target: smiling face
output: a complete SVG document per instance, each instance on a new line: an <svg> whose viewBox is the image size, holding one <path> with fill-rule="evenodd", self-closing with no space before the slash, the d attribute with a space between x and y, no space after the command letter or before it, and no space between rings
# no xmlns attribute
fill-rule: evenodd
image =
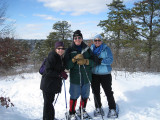
<svg viewBox="0 0 160 120"><path fill-rule="evenodd" d="M81 46L82 41L82 37L80 36L76 36L75 38L74 36L74 41L75 45L79 46L80 44Z"/></svg>
<svg viewBox="0 0 160 120"><path fill-rule="evenodd" d="M100 39L96 38L94 41L95 46L98 47L102 44L102 41Z"/></svg>
<svg viewBox="0 0 160 120"><path fill-rule="evenodd" d="M60 47L56 48L56 53L60 55L61 57L64 53L64 49L65 50L63 46L58 46Z"/></svg>

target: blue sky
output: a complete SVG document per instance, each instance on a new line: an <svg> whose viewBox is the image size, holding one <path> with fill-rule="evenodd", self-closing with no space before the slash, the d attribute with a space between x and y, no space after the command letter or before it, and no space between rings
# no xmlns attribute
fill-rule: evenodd
<svg viewBox="0 0 160 120"><path fill-rule="evenodd" d="M100 21L101 20L105 20L107 19L107 15L108 9L106 5L112 2L112 0L8 0L7 3L8 3L7 16L8 16L10 21L14 21L15 23L15 38L24 39L46 39L50 32L54 31L53 30L52 28L53 24L59 21L65 21L69 22L70 25L71 23L71 30L75 31L75 30L79 29L82 32L84 39L89 39L95 37L93 36L102 32L101 28L97 26ZM131 5L132 7L134 2L138 1L139 0L124 0L124 3L128 9Z"/></svg>

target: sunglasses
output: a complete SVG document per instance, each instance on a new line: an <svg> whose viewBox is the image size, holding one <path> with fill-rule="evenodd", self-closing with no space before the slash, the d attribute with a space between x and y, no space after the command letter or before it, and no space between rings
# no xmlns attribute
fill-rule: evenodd
<svg viewBox="0 0 160 120"><path fill-rule="evenodd" d="M74 37L74 40L78 40L76 39L80 40L82 38L80 37Z"/></svg>
<svg viewBox="0 0 160 120"><path fill-rule="evenodd" d="M94 42L101 42L101 40L94 40Z"/></svg>
<svg viewBox="0 0 160 120"><path fill-rule="evenodd" d="M56 48L59 50L65 50L65 48Z"/></svg>

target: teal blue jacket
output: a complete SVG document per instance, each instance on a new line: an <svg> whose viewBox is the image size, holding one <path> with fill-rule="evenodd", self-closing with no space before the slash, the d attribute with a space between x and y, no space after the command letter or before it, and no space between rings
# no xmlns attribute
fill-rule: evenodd
<svg viewBox="0 0 160 120"><path fill-rule="evenodd" d="M101 64L97 66L94 66L92 69L92 73L94 74L103 75L110 74L112 69L111 65L113 61L113 56L110 48L104 43L102 43L103 47L101 53L97 56L100 58L102 58ZM93 43L90 48L91 48L92 52L95 45Z"/></svg>

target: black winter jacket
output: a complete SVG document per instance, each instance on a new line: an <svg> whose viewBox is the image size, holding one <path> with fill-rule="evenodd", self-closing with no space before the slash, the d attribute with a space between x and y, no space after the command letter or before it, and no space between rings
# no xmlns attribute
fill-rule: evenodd
<svg viewBox="0 0 160 120"><path fill-rule="evenodd" d="M46 63L46 68L44 74L42 76L40 87L40 89L46 92L50 92L57 93L61 92L62 80L60 77L60 73L64 70L63 63L63 59L60 58L62 57L55 52L56 51L51 51L48 55Z"/></svg>

